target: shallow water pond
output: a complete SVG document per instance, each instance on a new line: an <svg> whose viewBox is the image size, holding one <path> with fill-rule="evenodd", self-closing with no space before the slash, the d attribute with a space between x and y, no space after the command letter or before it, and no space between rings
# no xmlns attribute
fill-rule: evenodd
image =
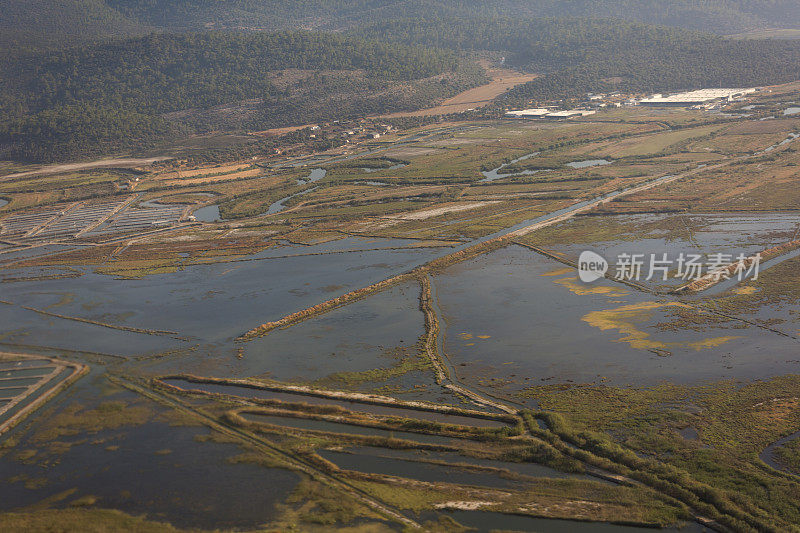
<svg viewBox="0 0 800 533"><path fill-rule="evenodd" d="M526 249L510 247L452 267L435 279L441 308L446 320L445 350L460 376L472 383L515 390L526 386L565 382L594 382L614 385L654 384L666 379L683 383L735 377L759 378L797 370L789 355L797 352L796 340L738 322L707 327L700 331L684 328L682 314L695 315L674 298L658 297L603 280L587 285L579 281L574 270Z"/></svg>
<svg viewBox="0 0 800 533"><path fill-rule="evenodd" d="M437 482L511 489L520 487L524 482L512 479L505 479L496 473L476 471L463 468L404 460L395 458L356 454L329 450L318 450L317 454L336 465L341 469L346 470L408 478L428 482Z"/></svg>
<svg viewBox="0 0 800 533"><path fill-rule="evenodd" d="M220 211L218 205L209 205L196 210L192 214L198 221L207 222L216 222L221 221Z"/></svg>
<svg viewBox="0 0 800 533"><path fill-rule="evenodd" d="M138 328L171 330L206 341L219 342L240 334L256 326L397 274L450 249L411 248L391 250L377 249L407 245L409 241L384 239L345 239L337 242L311 246L291 246L271 248L249 257L250 261L188 266L179 272L152 275L139 279L122 280L89 272L78 278L30 281L3 285L3 300L42 309L58 304L52 311L61 314ZM12 306L0 306L0 313L10 312L8 321L0 319L0 334L22 327L26 313ZM67 321L69 328L89 327L100 332L96 326ZM303 255L330 251L342 251L325 255ZM58 324L58 319L46 318L47 322ZM49 335L44 327L43 334Z"/></svg>
<svg viewBox="0 0 800 533"><path fill-rule="evenodd" d="M144 515L155 520L165 520L179 527L211 529L254 528L277 517L276 504L283 502L301 480L301 476L291 471L243 463L233 464L227 460L243 451L237 446L212 442L200 442L195 438L209 435L207 428L191 426L174 426L154 418L142 424L59 437L68 446L48 450L47 443L34 439L42 422L37 421L33 431L21 437L17 450L40 450L32 459L20 460L14 452L0 457L0 469L4 482L0 486L0 510L11 510L32 504L65 491L73 491L65 498L53 503L53 507L69 507L69 503L81 497L95 497L99 507L117 509L135 515ZM102 397L101 401L133 398L129 395L99 395L93 385L85 383L78 387L77 398L86 409L96 406L91 397Z"/></svg>
<svg viewBox="0 0 800 533"><path fill-rule="evenodd" d="M356 372L393 366L403 356L412 357L416 355L415 343L424 332L424 317L418 309L419 286L414 284L395 287L349 305L312 318L289 328L272 331L266 336L249 342L242 346L245 360L252 375L268 372L270 376L283 381L313 380L343 372Z"/></svg>

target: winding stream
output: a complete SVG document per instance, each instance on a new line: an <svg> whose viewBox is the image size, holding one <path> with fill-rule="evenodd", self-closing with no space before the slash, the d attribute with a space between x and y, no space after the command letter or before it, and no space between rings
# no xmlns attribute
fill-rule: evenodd
<svg viewBox="0 0 800 533"><path fill-rule="evenodd" d="M489 171L482 172L484 179L480 179L479 183L490 182L495 180L513 176L526 175L532 175L542 171L540 170L526 170L524 171L501 174L500 171L509 166L536 156L542 152L535 152L524 155Z"/></svg>
<svg viewBox="0 0 800 533"><path fill-rule="evenodd" d="M613 162L606 159L591 159L593 160L573 161L575 162L566 163L566 166L571 168L578 169L587 168L597 166L602 166L611 164Z"/></svg>
<svg viewBox="0 0 800 533"><path fill-rule="evenodd" d="M314 168L306 178L302 178L297 180L297 185L302 185L315 182L325 177L327 173L327 170L323 168Z"/></svg>
<svg viewBox="0 0 800 533"><path fill-rule="evenodd" d="M267 210L267 214L274 214L279 212L285 209L286 207L285 203L292 198L303 195L307 194L317 189L317 187L312 187L285 197L271 204Z"/></svg>
<svg viewBox="0 0 800 533"><path fill-rule="evenodd" d="M800 438L800 431L797 431L770 444L759 454L759 458L765 463L776 470L791 474L796 474L777 460L776 455L777 448L780 448L794 440Z"/></svg>

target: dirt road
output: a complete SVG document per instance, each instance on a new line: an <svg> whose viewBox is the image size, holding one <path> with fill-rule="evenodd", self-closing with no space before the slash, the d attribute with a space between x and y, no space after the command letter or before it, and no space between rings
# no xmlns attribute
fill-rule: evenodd
<svg viewBox="0 0 800 533"><path fill-rule="evenodd" d="M89 162L48 165L33 170L0 176L0 181L25 177L35 175L46 175L97 168L119 167L128 168L147 165L159 161L170 159L170 157L156 157L152 158L133 158L105 159Z"/></svg>

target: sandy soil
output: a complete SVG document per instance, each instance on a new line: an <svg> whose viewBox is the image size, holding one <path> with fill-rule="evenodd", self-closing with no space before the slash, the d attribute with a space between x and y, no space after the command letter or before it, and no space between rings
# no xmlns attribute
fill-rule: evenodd
<svg viewBox="0 0 800 533"><path fill-rule="evenodd" d="M277 136L286 134L298 130L313 126L316 124L304 124L306 125L289 126L277 128L254 132L250 133L253 135L268 136Z"/></svg>
<svg viewBox="0 0 800 533"><path fill-rule="evenodd" d="M390 217L402 220L421 220L437 216L448 213L456 212L474 209L495 203L498 203L495 201L484 201L480 202L473 202L469 203L453 204L431 209L422 210Z"/></svg>
<svg viewBox="0 0 800 533"><path fill-rule="evenodd" d="M517 85L528 82L536 78L537 74L527 74L505 69L493 69L486 72L492 79L491 83L470 89L448 99L438 106L412 112L400 112L382 116L386 118L409 116L428 116L462 112L469 109L482 107L487 105L504 92Z"/></svg>

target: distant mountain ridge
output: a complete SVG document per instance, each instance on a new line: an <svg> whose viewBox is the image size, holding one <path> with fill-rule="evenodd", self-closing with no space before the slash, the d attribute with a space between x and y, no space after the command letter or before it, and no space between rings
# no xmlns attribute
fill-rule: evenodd
<svg viewBox="0 0 800 533"><path fill-rule="evenodd" d="M0 46L39 47L56 46L114 37L128 37L150 32L155 29L144 23L128 18L102 0L0 0Z"/></svg>
<svg viewBox="0 0 800 533"><path fill-rule="evenodd" d="M577 17L612 17L721 33L745 30L755 27L800 25L800 14L795 0L569 0L497 0L484 2L457 0L301 0L290 1L270 0L229 0L225 2L214 0L107 0L107 4L133 19L157 26L172 27L184 25L262 26L267 27L290 25L332 27L396 17L462 16Z"/></svg>
<svg viewBox="0 0 800 533"><path fill-rule="evenodd" d="M486 2L457 0L264 0L172 0L0 0L0 45L36 46L53 45L114 37L127 37L156 30L169 31L216 29L256 29L271 30L287 28L323 29L346 29L366 23L375 23L402 15L406 18L496 16L527 18L554 17L593 17L616 18L725 34L770 27L780 28L800 27L800 11L796 0L572 0L498 0Z"/></svg>

